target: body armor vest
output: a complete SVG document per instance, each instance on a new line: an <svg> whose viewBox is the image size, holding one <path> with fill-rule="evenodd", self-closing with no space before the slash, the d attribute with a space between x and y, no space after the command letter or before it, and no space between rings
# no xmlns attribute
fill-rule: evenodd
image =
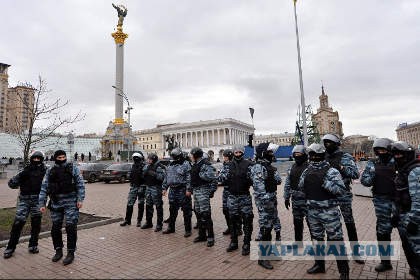
<svg viewBox="0 0 420 280"><path fill-rule="evenodd" d="M266 168L268 176L267 177L265 180L265 186L266 192L273 193L277 191L277 182L275 178L275 171L278 169L270 164L271 163L266 162L262 164L265 168Z"/></svg>
<svg viewBox="0 0 420 280"><path fill-rule="evenodd" d="M73 182L73 164L69 163L62 166L55 165L51 169L49 175L49 182L50 192L52 195L61 194L66 194L71 193L76 191L76 188Z"/></svg>
<svg viewBox="0 0 420 280"><path fill-rule="evenodd" d="M327 165L320 169L314 168L311 166L308 167L306 175L304 181L304 189L305 195L307 200L311 200L320 201L334 199L335 196L323 188L324 180L327 173L330 168L331 167Z"/></svg>
<svg viewBox="0 0 420 280"><path fill-rule="evenodd" d="M309 163L308 162L304 162L304 163L300 165L294 164L291 169L290 172L289 179L290 177L290 185L292 190L298 190L298 186L300 177L304 170L308 167Z"/></svg>
<svg viewBox="0 0 420 280"><path fill-rule="evenodd" d="M248 178L247 174L248 172L248 167L253 163L244 159L240 161L233 160L230 164L230 181L229 190L231 194L238 195L249 194L249 188L252 184Z"/></svg>
<svg viewBox="0 0 420 280"><path fill-rule="evenodd" d="M395 169L393 165L389 165L381 163L378 161L376 162L375 163L375 176L372 190L373 194L384 195L388 196L393 197L395 193Z"/></svg>
<svg viewBox="0 0 420 280"><path fill-rule="evenodd" d="M138 164L133 164L130 173L130 180L133 185L138 186L143 185L145 182L143 174L143 171L144 163L140 163Z"/></svg>
<svg viewBox="0 0 420 280"><path fill-rule="evenodd" d="M395 178L395 185L396 191L395 202L397 209L399 209L400 213L405 213L411 210L411 198L409 193L408 176L411 171L415 168L420 166L420 159L416 159L406 164L400 171L399 169Z"/></svg>
<svg viewBox="0 0 420 280"><path fill-rule="evenodd" d="M156 163L148 166L146 171L144 175L144 184L147 186L160 186L162 183L162 181L158 180L155 176L149 175L147 171L150 170L156 172L157 168L158 168L158 164Z"/></svg>
<svg viewBox="0 0 420 280"><path fill-rule="evenodd" d="M46 172L46 169L44 164L42 164L42 165L38 167L32 166L30 165L24 168L21 175L20 189L20 193L23 195L35 195L40 193L40 192L42 181Z"/></svg>
<svg viewBox="0 0 420 280"><path fill-rule="evenodd" d="M191 187L193 188L197 188L204 185L208 184L209 182L202 179L199 175L201 168L204 164L209 165L211 165L209 161L206 159L202 159L199 163L193 164L191 170Z"/></svg>

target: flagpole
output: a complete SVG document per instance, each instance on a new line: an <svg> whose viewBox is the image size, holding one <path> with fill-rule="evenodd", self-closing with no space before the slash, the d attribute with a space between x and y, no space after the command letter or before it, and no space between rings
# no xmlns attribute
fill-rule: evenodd
<svg viewBox="0 0 420 280"><path fill-rule="evenodd" d="M297 21L296 4L297 0L293 0L294 4L295 27L296 29L297 49L298 57L299 77L301 100L303 127L303 136L304 146L307 147L308 145L307 125L306 122L306 109L304 92L303 85L302 71L301 62L300 46L299 39L298 26Z"/></svg>

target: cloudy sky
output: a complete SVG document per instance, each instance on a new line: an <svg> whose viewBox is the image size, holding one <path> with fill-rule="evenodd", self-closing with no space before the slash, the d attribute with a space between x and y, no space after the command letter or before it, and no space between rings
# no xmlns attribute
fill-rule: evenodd
<svg viewBox="0 0 420 280"><path fill-rule="evenodd" d="M134 108L131 118L134 129L153 128L157 123L184 122L230 117L250 123L249 106L255 107L254 121L257 133L293 132L300 97L293 6L293 0L134 0L114 3L127 5L128 14L124 22L124 31L129 34L125 47L125 90ZM302 55L303 78L306 103L318 108L322 79L332 108L339 111L345 135L358 134L396 138L395 129L398 123L420 121L418 101L420 90L420 1L370 0L337 1L333 0L299 0L297 6ZM0 62L13 65L9 70L9 84L14 87L20 80L35 83L39 74L46 79L53 98L70 99L70 105L63 114L73 114L80 109L86 114L85 120L72 128L78 133L91 132L104 133L109 120L114 118L114 92L112 88L115 78L115 44L111 35L117 23L117 14L110 1L98 0L35 1L31 0L5 0L1 2L2 26L0 48Z"/></svg>

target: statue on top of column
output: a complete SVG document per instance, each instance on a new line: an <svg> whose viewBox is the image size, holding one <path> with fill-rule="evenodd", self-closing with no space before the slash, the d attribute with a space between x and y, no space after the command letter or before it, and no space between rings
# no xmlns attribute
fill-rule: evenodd
<svg viewBox="0 0 420 280"><path fill-rule="evenodd" d="M113 7L117 10L119 19L118 22L117 26L121 26L122 27L124 19L127 14L127 8L125 6L121 5L116 5L112 4Z"/></svg>

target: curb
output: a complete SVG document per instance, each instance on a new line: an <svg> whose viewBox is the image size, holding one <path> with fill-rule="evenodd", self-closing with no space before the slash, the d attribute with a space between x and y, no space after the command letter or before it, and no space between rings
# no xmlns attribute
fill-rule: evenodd
<svg viewBox="0 0 420 280"><path fill-rule="evenodd" d="M123 218L119 217L121 218L112 218L93 222L79 225L77 227L78 230L89 229L91 228L105 225L119 222L123 220ZM46 238L50 237L52 233L48 232L41 232L39 235L39 239ZM20 237L19 242L20 243L26 242L30 240L30 235L25 235L27 236ZM0 241L0 248L8 246L7 245L9 240L2 240L4 241ZM62 232L64 233L66 228L62 228Z"/></svg>

